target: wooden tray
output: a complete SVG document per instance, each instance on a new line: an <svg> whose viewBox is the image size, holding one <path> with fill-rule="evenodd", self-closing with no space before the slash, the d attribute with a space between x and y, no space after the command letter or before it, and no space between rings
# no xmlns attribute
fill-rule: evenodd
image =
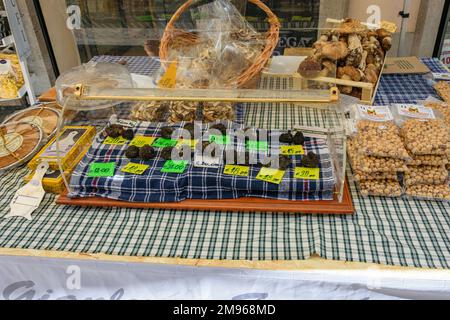
<svg viewBox="0 0 450 320"><path fill-rule="evenodd" d="M331 215L354 214L354 209L352 197L347 182L345 183L343 202L339 203L337 200L329 201L287 201L256 198L227 199L225 200L188 200L176 203L135 203L119 201L96 197L94 198L84 198L72 199L68 198L66 193L59 196L56 203L60 205L78 206L85 207L115 207L124 208L147 209L187 210L214 211L239 212L268 212L298 214L326 214Z"/></svg>

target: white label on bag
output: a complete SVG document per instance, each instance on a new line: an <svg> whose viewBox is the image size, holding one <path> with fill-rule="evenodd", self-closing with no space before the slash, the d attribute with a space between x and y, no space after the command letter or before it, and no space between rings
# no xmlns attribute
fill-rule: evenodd
<svg viewBox="0 0 450 320"><path fill-rule="evenodd" d="M434 81L435 80L439 80L450 81L450 73L432 73Z"/></svg>
<svg viewBox="0 0 450 320"><path fill-rule="evenodd" d="M393 120L393 116L388 106L373 106L359 105L357 106L360 117L364 119L372 121L381 122L391 121Z"/></svg>
<svg viewBox="0 0 450 320"><path fill-rule="evenodd" d="M4 74L13 73L14 71L12 67L11 62L8 60L4 60L0 59L0 74Z"/></svg>
<svg viewBox="0 0 450 320"><path fill-rule="evenodd" d="M435 119L435 115L433 110L434 109L419 105L407 104L397 104L396 107L397 105L398 114L402 116L419 119Z"/></svg>

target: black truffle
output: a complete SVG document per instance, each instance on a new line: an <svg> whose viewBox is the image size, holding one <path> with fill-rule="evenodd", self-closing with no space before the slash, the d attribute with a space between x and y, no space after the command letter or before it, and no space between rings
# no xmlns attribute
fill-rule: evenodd
<svg viewBox="0 0 450 320"><path fill-rule="evenodd" d="M302 158L302 166L306 168L318 168L319 166L319 158L315 153L311 152L306 156Z"/></svg>
<svg viewBox="0 0 450 320"><path fill-rule="evenodd" d="M150 160L155 157L155 155L156 153L154 148L148 145L144 145L140 150L139 155L140 159L146 161Z"/></svg>
<svg viewBox="0 0 450 320"><path fill-rule="evenodd" d="M303 145L305 142L305 138L302 132L297 132L293 138L293 144L296 145Z"/></svg>
<svg viewBox="0 0 450 320"><path fill-rule="evenodd" d="M216 151L217 145L215 142L211 142L206 141L202 142L199 142L196 147L196 151L199 152L204 153L207 148L208 148L208 152L211 152L210 156L214 158L215 156L216 158Z"/></svg>
<svg viewBox="0 0 450 320"><path fill-rule="evenodd" d="M163 127L161 130L161 137L167 139L172 139L172 136L175 130L174 128L170 127Z"/></svg>
<svg viewBox="0 0 450 320"><path fill-rule="evenodd" d="M221 124L216 124L212 126L211 125L210 130L214 129L212 130L216 130L220 132L221 132L222 136L225 136L227 133L227 127L225 125Z"/></svg>
<svg viewBox="0 0 450 320"><path fill-rule="evenodd" d="M282 170L284 170L283 171L288 169L292 162L291 158L287 156L283 155L280 155L278 161L278 165L277 169ZM264 167L271 168L275 168L274 165L275 164L271 162L265 165L264 166Z"/></svg>
<svg viewBox="0 0 450 320"><path fill-rule="evenodd" d="M117 138L123 135L124 129L122 126L118 125L109 125L105 130L106 137Z"/></svg>
<svg viewBox="0 0 450 320"><path fill-rule="evenodd" d="M170 160L175 160L171 158L174 151L178 156L178 157L183 158L184 154L184 151L185 150L172 147L168 147L163 149L161 154L161 158L167 161Z"/></svg>
<svg viewBox="0 0 450 320"><path fill-rule="evenodd" d="M292 143L294 138L290 130L288 133L281 134L280 137L280 143L292 144L290 143Z"/></svg>
<svg viewBox="0 0 450 320"><path fill-rule="evenodd" d="M125 154L126 157L130 159L134 159L138 158L140 153L140 149L138 147L134 146L130 146L127 150Z"/></svg>
<svg viewBox="0 0 450 320"><path fill-rule="evenodd" d="M134 134L133 130L129 129L127 130L125 130L122 135L123 137L124 138L130 141L133 140L135 135Z"/></svg>

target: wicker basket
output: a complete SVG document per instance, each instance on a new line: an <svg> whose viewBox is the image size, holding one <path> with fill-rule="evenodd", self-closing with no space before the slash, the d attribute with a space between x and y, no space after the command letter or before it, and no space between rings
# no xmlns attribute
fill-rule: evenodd
<svg viewBox="0 0 450 320"><path fill-rule="evenodd" d="M265 47L258 58L254 62L247 70L232 81L235 84L240 88L251 86L254 84L259 77L261 71L266 65L278 43L279 39L280 24L276 15L260 0L248 0L249 2L254 4L264 11L268 15L270 27L266 34L267 42ZM161 61L167 61L168 59L169 49L176 43L177 46L183 45L187 46L196 44L199 40L195 34L176 29L174 25L181 15L193 4L194 0L189 0L179 8L168 23L161 41L159 54Z"/></svg>

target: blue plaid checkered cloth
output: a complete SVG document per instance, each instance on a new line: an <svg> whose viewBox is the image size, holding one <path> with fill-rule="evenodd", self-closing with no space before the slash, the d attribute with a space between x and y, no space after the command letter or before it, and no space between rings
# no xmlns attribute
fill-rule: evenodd
<svg viewBox="0 0 450 320"><path fill-rule="evenodd" d="M279 185L255 179L261 169L257 166L251 166L249 177L224 175L225 160L218 168L207 168L194 166L193 162L189 164L187 170L181 174L170 174L160 172L166 162L161 157L161 149L155 149L159 152L153 161L133 161L136 163L148 165L149 169L142 175L136 175L120 172L122 168L130 162L125 156L125 152L128 146L108 145L104 144L104 138L100 132L95 139L92 147L73 173L70 184L71 188L69 196L73 198L80 197L99 197L132 202L177 202L189 199L232 199L246 197L257 197L286 200L332 200L335 186L335 179L331 156L325 139L319 138L306 137L304 148L306 153L313 152L319 156L320 162L320 179L316 181L310 180L294 179L294 167L301 167L302 156L292 156L293 162L287 171L283 180ZM116 162L116 172L114 177L100 178L89 177L90 165L98 162L103 163ZM167 124L142 122L135 129L135 134L159 138L160 129ZM245 145L237 135L230 134L230 144L222 147L223 154L232 146L239 152L245 151ZM275 137L279 137L280 131L267 131L267 138L269 146L278 150L281 145ZM266 151L251 151L260 161L263 157ZM245 127L235 124L229 123L228 129L240 130ZM208 127L204 127L204 137L209 141ZM183 127L184 123L172 127L176 129Z"/></svg>
<svg viewBox="0 0 450 320"><path fill-rule="evenodd" d="M391 75L383 75L380 81L378 92L375 101L375 105L389 105L395 103L417 103L417 101L424 100L430 96L439 98L436 92L433 88L431 78L427 78L425 75L415 74L408 74L404 75L396 74ZM440 73L444 73L448 72L444 65L437 59L431 58L423 58L422 61L432 72Z"/></svg>

